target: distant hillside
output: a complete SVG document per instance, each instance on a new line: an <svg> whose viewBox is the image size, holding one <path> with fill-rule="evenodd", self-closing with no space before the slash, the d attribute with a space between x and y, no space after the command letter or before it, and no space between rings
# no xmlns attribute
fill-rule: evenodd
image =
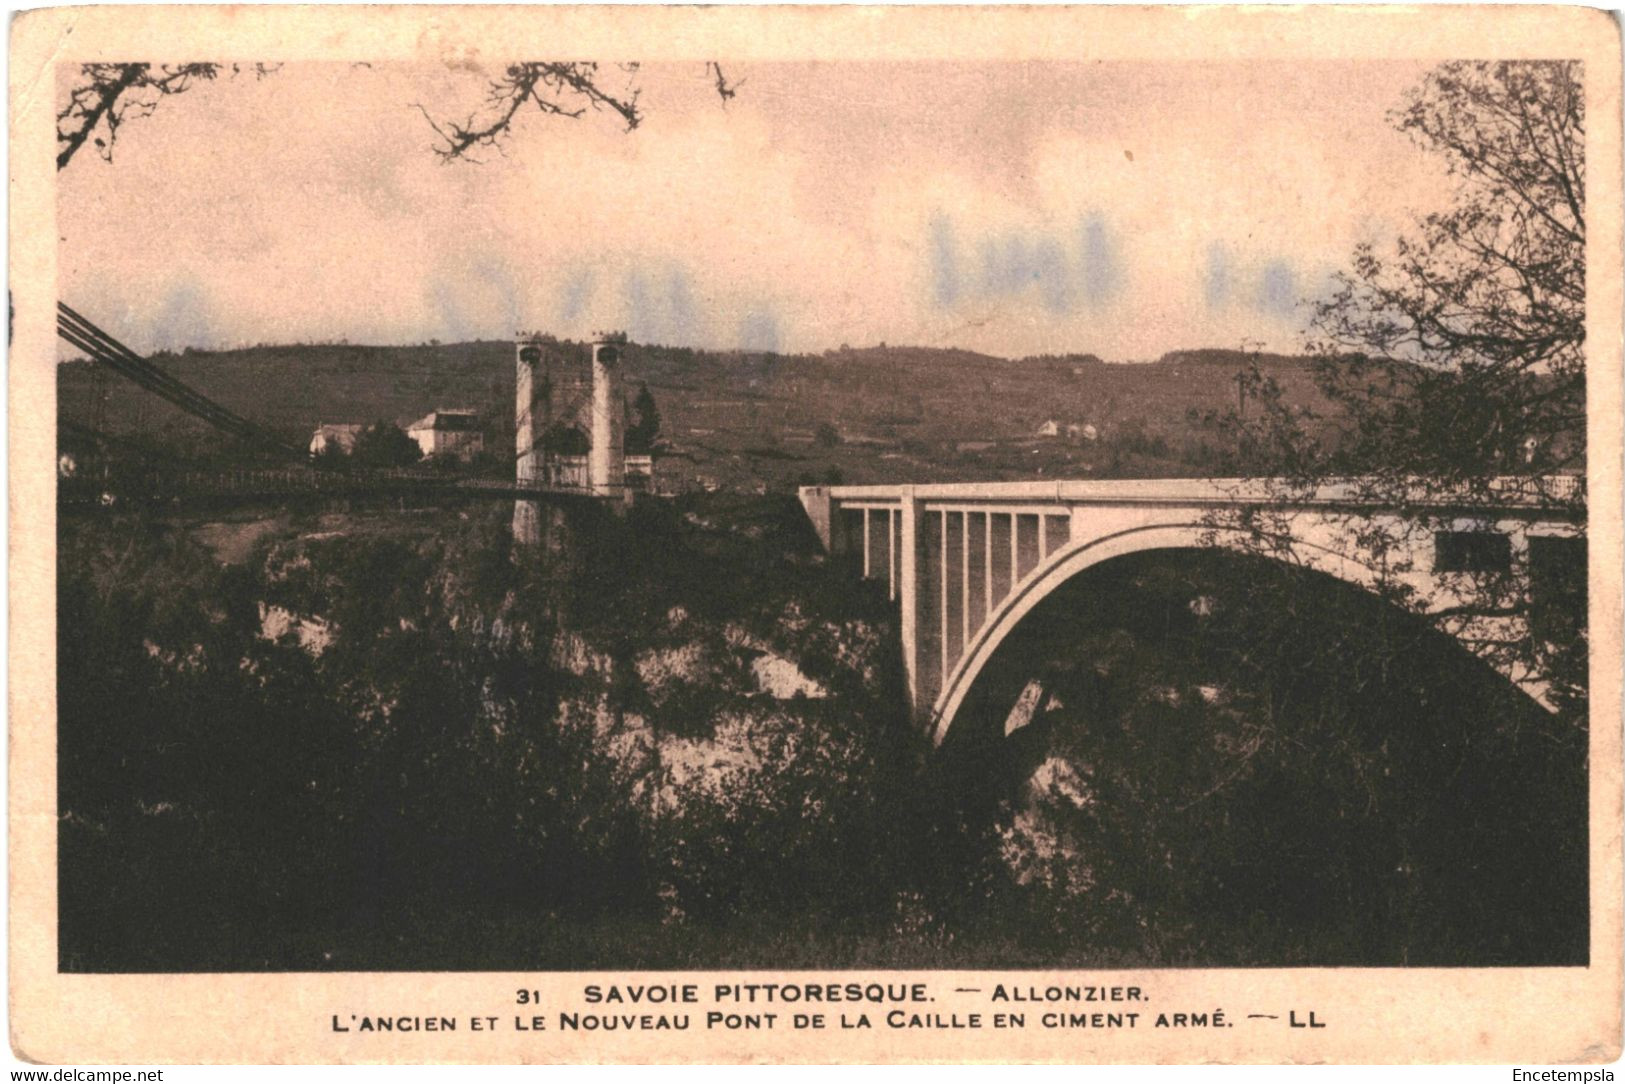
<svg viewBox="0 0 1625 1084"><path fill-rule="evenodd" d="M1218 423L1237 403L1236 375L1254 356L1226 350L1177 351L1147 365L1105 364L1091 354L1008 359L959 350L888 346L792 356L633 345L628 352L628 393L647 382L659 406L672 476L732 488L782 487L810 478L840 477L850 482L1204 474L1220 468L1227 443ZM512 448L514 349L507 341L400 347L301 345L155 355L154 362L210 397L302 446L319 423L409 422L435 408L468 407L479 411L492 449ZM201 424L116 377L110 377L102 428L179 447L209 444ZM88 425L96 418L97 378L88 362L58 367L62 418ZM1294 403L1316 399L1305 360L1268 355L1263 360ZM586 348L568 342L557 348L580 372ZM582 396L561 377L560 408ZM1055 421L1058 437L1038 436L1048 421Z"/></svg>
<svg viewBox="0 0 1625 1084"><path fill-rule="evenodd" d="M1030 355L1021 359L1023 363L1046 364L1059 364L1081 366L1103 365L1107 363L1098 356L1093 354L1083 354L1070 353L1062 355Z"/></svg>
<svg viewBox="0 0 1625 1084"><path fill-rule="evenodd" d="M1267 353L1251 353L1237 350L1221 349L1191 349L1168 352L1161 356L1155 364L1176 366L1187 365L1220 366L1232 372L1246 369L1253 364L1262 369L1294 369L1304 367L1305 359L1297 356Z"/></svg>

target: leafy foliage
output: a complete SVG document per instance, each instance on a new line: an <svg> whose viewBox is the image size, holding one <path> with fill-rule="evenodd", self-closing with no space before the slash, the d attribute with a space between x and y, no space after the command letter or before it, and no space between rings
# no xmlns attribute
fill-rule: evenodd
<svg viewBox="0 0 1625 1084"><path fill-rule="evenodd" d="M1253 415L1237 425L1239 459L1246 474L1268 480L1277 512L1329 484L1343 485L1358 502L1394 511L1386 526L1366 522L1350 527L1350 536L1386 570L1392 558L1391 596L1420 611L1429 599L1397 590L1409 563L1403 555L1428 547L1432 535L1470 521L1492 531L1512 496L1537 512L1585 526L1585 117L1581 67L1568 61L1464 62L1444 63L1431 71L1391 119L1421 146L1442 156L1457 184L1452 206L1426 214L1388 249L1362 244L1335 292L1316 306L1317 376L1327 408L1291 403L1274 375L1254 366L1242 382ZM1585 713L1585 621L1552 624L1536 618L1530 573L1520 559L1503 575L1474 577L1472 614L1454 606L1437 609L1441 623L1483 617L1516 622L1526 633L1479 636L1504 670L1520 670L1547 684L1564 711Z"/></svg>
<svg viewBox="0 0 1625 1084"><path fill-rule="evenodd" d="M661 429L661 416L653 395L646 383L642 383L631 405L633 419L625 433L625 448L628 454L652 454L658 447Z"/></svg>
<svg viewBox="0 0 1625 1084"><path fill-rule="evenodd" d="M1578 62L1453 62L1434 69L1394 120L1422 146L1443 156L1460 187L1453 207L1421 217L1415 235L1400 238L1390 253L1361 245L1338 291L1316 309L1316 324L1323 336L1322 380L1348 412L1348 441L1341 449L1341 463L1354 471L1424 475L1468 485L1493 472L1564 470L1584 465L1585 224L1584 97Z"/></svg>
<svg viewBox="0 0 1625 1084"><path fill-rule="evenodd" d="M1015 883L995 888L1000 911L1025 917L1038 943L1110 945L1138 960L1207 965L1495 965L1585 961L1587 948L1586 731L1563 717L1545 712L1429 625L1360 589L1248 555L1197 550L1116 560L1075 581L1036 610L1022 634L1002 647L957 753L966 819L999 825L995 843ZM1028 721L1006 738L999 724L1027 684Z"/></svg>
<svg viewBox="0 0 1625 1084"><path fill-rule="evenodd" d="M1294 393L1274 359L1257 358L1240 379L1241 406L1216 426L1233 441L1236 467L1264 485L1256 504L1211 517L1214 539L1244 537L1249 555L1184 554L1176 566L1123 560L1051 598L1002 649L1004 676L988 676L948 787L965 797L950 811L959 841L981 839L959 855L983 908L1029 919L1028 938L1039 943L1081 937L1146 960L1247 964L1583 962L1588 954L1584 562L1542 575L1531 539L1528 562L1467 575L1471 604L1420 617L1431 601L1404 578L1436 530L1494 529L1510 491L1495 476L1575 472L1584 467L1584 117L1578 65L1552 62L1442 64L1413 93L1394 121L1447 160L1460 183L1455 206L1423 217L1390 251L1362 247L1338 291L1317 307L1319 403ZM1349 515L1346 541L1379 563L1378 597L1330 588L1309 571L1275 560L1304 499L1330 483L1392 516ZM1539 677L1557 710L1549 713L1522 699L1435 629L1485 619L1516 635L1478 641L1485 659ZM1584 489L1573 480L1513 488L1538 514L1584 522ZM1014 703L1025 716L1008 739L999 730Z"/></svg>
<svg viewBox="0 0 1625 1084"><path fill-rule="evenodd" d="M891 902L884 869L895 789L880 782L908 746L885 736L878 632L851 639L831 570L785 563L784 551L722 530L685 537L670 511L642 512L636 528L586 512L560 525L583 558L578 578L514 557L503 516L482 513L438 529L364 525L266 539L246 567L219 565L180 531L132 517L67 525L62 540L61 760L62 964L70 970L446 966L490 950L440 933L452 915L540 930L550 953L580 952L549 932L615 921L655 931L746 920L770 924L831 907L832 921L859 923ZM748 660L769 650L821 674L840 702L780 701L759 693ZM805 556L807 543L791 508L777 507L757 525ZM378 930L397 930L428 947L388 942L362 952ZM840 678L827 637L859 669ZM548 964L533 938L522 959ZM715 583L741 581L718 602Z"/></svg>
<svg viewBox="0 0 1625 1084"><path fill-rule="evenodd" d="M138 517L62 519L59 760L61 965L68 970L927 965L1573 961L1576 951L1569 884L1584 876L1583 732L1506 704L1519 696L1449 643L1367 596L1245 565L1120 566L1042 611L1020 659L1054 658L1031 724L1002 739L1003 712L966 705L990 740L934 756L904 716L894 616L885 599L819 553L792 501L717 496L555 516L546 560L513 550L504 509L442 509L432 518L329 513L264 535L244 565L220 565L181 529ZM754 667L769 655L788 662L823 694L789 699L764 693ZM1377 630L1388 647L1379 667L1346 665L1356 633ZM1014 690L989 679L986 703L1014 697L1031 673L1021 665Z"/></svg>
<svg viewBox="0 0 1625 1084"><path fill-rule="evenodd" d="M361 431L357 436L351 457L354 462L363 466L383 468L409 466L417 462L422 456L422 450L418 443L397 425L383 420L379 420Z"/></svg>

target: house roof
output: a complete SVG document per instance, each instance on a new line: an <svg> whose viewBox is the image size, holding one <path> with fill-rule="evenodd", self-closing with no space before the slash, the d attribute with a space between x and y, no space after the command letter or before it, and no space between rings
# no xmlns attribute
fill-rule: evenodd
<svg viewBox="0 0 1625 1084"><path fill-rule="evenodd" d="M408 430L471 431L479 428L477 413L471 410L439 410L430 413L412 424Z"/></svg>

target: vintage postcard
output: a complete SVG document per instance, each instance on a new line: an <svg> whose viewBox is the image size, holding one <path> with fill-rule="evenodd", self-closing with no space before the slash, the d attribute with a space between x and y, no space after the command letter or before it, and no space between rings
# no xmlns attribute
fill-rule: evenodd
<svg viewBox="0 0 1625 1084"><path fill-rule="evenodd" d="M144 7L25 11L11 28L10 1040L16 1058L48 1063L1610 1062L1621 1048L1620 28L1607 13L1573 8Z"/></svg>

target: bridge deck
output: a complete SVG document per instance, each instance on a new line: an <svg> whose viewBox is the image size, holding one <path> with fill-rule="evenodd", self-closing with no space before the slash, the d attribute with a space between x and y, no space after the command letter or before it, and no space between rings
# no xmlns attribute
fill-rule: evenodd
<svg viewBox="0 0 1625 1084"><path fill-rule="evenodd" d="M975 482L910 485L847 485L827 487L803 487L802 494L823 494L846 507L858 507L867 502L894 504L905 498L937 503L964 502L1013 502L1178 505L1204 504L1227 505L1281 501L1298 506L1325 505L1375 506L1368 489L1357 480L1300 488L1284 480L1224 478L1169 478L1116 480L1073 479L1036 482ZM1489 480L1487 488L1498 508L1544 507L1554 501L1571 501L1583 496L1583 478L1570 475L1538 477L1508 476ZM1451 507L1466 501L1482 502L1483 495L1455 489L1419 484L1405 498L1425 506Z"/></svg>
<svg viewBox="0 0 1625 1084"><path fill-rule="evenodd" d="M554 499L619 500L621 495L600 493L584 487L557 485L521 485L511 480L451 476L419 471L376 471L330 472L291 468L182 472L147 472L134 476L102 478L91 475L58 479L58 503L64 505L98 505L107 503L106 496L130 502L177 502L220 500L246 500L322 496L388 495L418 493L456 494L495 499Z"/></svg>

